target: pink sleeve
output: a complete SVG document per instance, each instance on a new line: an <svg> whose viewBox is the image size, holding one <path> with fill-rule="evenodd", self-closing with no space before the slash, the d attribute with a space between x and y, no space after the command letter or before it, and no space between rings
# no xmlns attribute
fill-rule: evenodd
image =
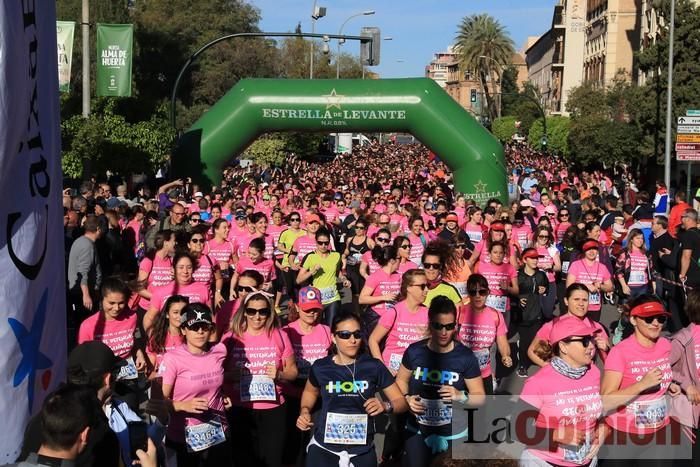
<svg viewBox="0 0 700 467"><path fill-rule="evenodd" d="M284 359L288 358L294 355L293 347L289 338L286 332L281 332L279 329L277 332L278 339L281 339L282 349L282 353L281 358Z"/></svg>
<svg viewBox="0 0 700 467"><path fill-rule="evenodd" d="M509 277L512 279L517 277L517 272L515 268L510 264L508 264L509 268Z"/></svg>
<svg viewBox="0 0 700 467"><path fill-rule="evenodd" d="M92 326L92 320L87 319L81 325L79 329L78 338L78 344L81 344L85 342L90 341L94 339L94 334L92 331L94 330L94 326Z"/></svg>
<svg viewBox="0 0 700 467"><path fill-rule="evenodd" d="M375 290L378 285L378 283L377 276L373 274L370 274L365 281L365 286L373 291Z"/></svg>
<svg viewBox="0 0 700 467"><path fill-rule="evenodd" d="M495 312L498 320L498 323L496 329L496 335L499 336L503 336L507 335L508 329L507 331L507 326L504 319L499 312Z"/></svg>
<svg viewBox="0 0 700 467"><path fill-rule="evenodd" d="M361 261L363 261L368 264L370 263L371 256L371 252L369 251L368 251L363 254L362 253Z"/></svg>
<svg viewBox="0 0 700 467"><path fill-rule="evenodd" d="M606 370L617 371L623 373L625 369L625 360L623 355L623 351L618 347L613 347L607 357L605 361L604 368Z"/></svg>
<svg viewBox="0 0 700 467"><path fill-rule="evenodd" d="M543 401L537 379L533 377L528 379L525 384L521 392L520 399L535 408L539 409L543 405Z"/></svg>
<svg viewBox="0 0 700 467"><path fill-rule="evenodd" d="M146 272L149 274L151 273L153 264L152 260L150 258L144 257L139 266L139 270L142 271Z"/></svg>
<svg viewBox="0 0 700 467"><path fill-rule="evenodd" d="M378 324L388 330L391 330L394 324L396 317L396 312L395 310L392 312L385 312L380 318L378 322Z"/></svg>
<svg viewBox="0 0 700 467"><path fill-rule="evenodd" d="M150 301L150 307L154 307L155 308L159 311L161 310L163 302L163 295L159 290L157 291L153 291L152 294Z"/></svg>
<svg viewBox="0 0 700 467"><path fill-rule="evenodd" d="M163 372L159 375L163 377L163 384L173 386L175 383L177 370L176 370L172 355L166 352L163 358L163 362L161 364L160 369Z"/></svg>
<svg viewBox="0 0 700 467"><path fill-rule="evenodd" d="M235 272L239 274L239 275L246 271L247 269L247 261L246 263L247 257L243 256L244 257L241 257L236 265Z"/></svg>
<svg viewBox="0 0 700 467"><path fill-rule="evenodd" d="M537 331L536 336L536 337L540 339L548 342L549 341L549 337L551 330L552 325L552 321L546 323Z"/></svg>

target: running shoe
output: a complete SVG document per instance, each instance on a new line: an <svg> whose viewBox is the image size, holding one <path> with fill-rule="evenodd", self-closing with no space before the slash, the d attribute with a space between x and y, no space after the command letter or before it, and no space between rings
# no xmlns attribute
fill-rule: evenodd
<svg viewBox="0 0 700 467"><path fill-rule="evenodd" d="M528 377L528 370L526 367L522 366L520 366L517 371L518 378L519 377L524 378Z"/></svg>

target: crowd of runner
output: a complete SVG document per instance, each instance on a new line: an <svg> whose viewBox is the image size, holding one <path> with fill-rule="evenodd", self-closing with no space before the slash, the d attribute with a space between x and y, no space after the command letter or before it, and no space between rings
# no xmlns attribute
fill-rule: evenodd
<svg viewBox="0 0 700 467"><path fill-rule="evenodd" d="M393 462L408 466L449 465L449 448L467 438L467 430L453 426L453 409L493 404L490 395L504 392L503 380L511 376L525 379L519 402L539 413L534 428L550 441L549 446L529 446L520 455L520 465L565 466L603 465L671 465L671 460L653 459L659 434L680 425L694 443L700 411L700 234L697 214L681 191L669 194L662 182L647 192L631 173L574 172L566 163L518 144L506 146L510 204L494 199L479 204L455 191L449 168L423 146L371 143L321 165L290 156L282 168L227 167L221 185L204 192L187 178L163 184L152 194L146 186L84 182L77 192L64 191L69 337L75 346L69 361L69 381L75 372L92 381L104 406L124 464L129 465L135 455L129 444L129 422L141 420L144 409L159 416L148 430L160 465L197 466L374 465ZM625 435L648 436L629 460L613 460L611 440ZM83 348L97 341L104 343L118 359L106 366L86 363ZM103 451L82 453L78 465L115 465ZM600 322L604 305L616 308L613 322ZM374 434L384 433L382 449L376 452Z"/></svg>

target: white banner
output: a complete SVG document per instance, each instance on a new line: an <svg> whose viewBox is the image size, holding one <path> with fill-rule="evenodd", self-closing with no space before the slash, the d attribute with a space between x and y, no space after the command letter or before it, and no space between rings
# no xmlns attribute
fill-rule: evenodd
<svg viewBox="0 0 700 467"><path fill-rule="evenodd" d="M0 464L13 461L19 453L25 426L30 416L39 410L46 394L65 378L66 346L65 290L61 192L62 188L60 142L55 1L13 1L0 2L0 151L0 305L0 413L4 429L0 441Z"/></svg>
<svg viewBox="0 0 700 467"><path fill-rule="evenodd" d="M56 21L57 39L57 52L58 66L59 88L61 92L70 92L70 87L72 56L74 38L75 22L71 21Z"/></svg>

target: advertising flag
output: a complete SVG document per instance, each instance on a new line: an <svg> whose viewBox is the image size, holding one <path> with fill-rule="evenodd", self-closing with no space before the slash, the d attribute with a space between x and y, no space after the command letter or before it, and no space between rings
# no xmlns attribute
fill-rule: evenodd
<svg viewBox="0 0 700 467"><path fill-rule="evenodd" d="M0 411L4 428L0 441L0 464L14 461L19 453L25 427L30 417L38 412L46 395L65 379L66 347L66 333L62 190L58 80L56 61L57 42L55 2L47 1L0 1L0 75L4 79L0 91L0 226L0 269L2 276L0 283Z"/></svg>
<svg viewBox="0 0 700 467"><path fill-rule="evenodd" d="M97 24L97 65L96 76L98 96L131 96L131 77L133 42L133 24Z"/></svg>
<svg viewBox="0 0 700 467"><path fill-rule="evenodd" d="M74 41L75 22L71 21L56 21L57 38L58 70L59 90L62 92L69 92L70 88L73 43Z"/></svg>

